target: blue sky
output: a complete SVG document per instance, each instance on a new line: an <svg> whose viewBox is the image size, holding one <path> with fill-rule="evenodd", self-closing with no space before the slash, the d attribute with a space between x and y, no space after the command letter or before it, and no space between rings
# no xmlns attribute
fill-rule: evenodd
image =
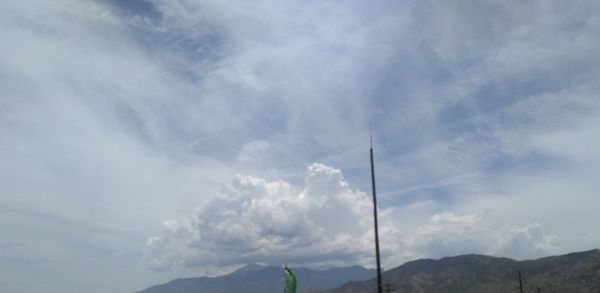
<svg viewBox="0 0 600 293"><path fill-rule="evenodd" d="M0 6L0 123L0 289L11 292L130 292L178 277L223 274L247 263L303 265L317 268L357 264L374 266L370 219L369 132L372 128L381 209L383 262L387 269L416 258L481 253L525 259L598 247L600 139L600 82L600 6L592 1L349 1L268 1L63 0L57 1L3 1Z"/></svg>

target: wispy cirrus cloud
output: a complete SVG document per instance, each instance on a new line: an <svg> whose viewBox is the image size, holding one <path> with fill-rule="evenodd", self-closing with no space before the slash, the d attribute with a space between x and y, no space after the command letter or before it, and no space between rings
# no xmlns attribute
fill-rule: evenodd
<svg viewBox="0 0 600 293"><path fill-rule="evenodd" d="M289 190L269 194L274 213L283 199L296 196L305 188L303 168L315 161L339 169L356 194L369 190L367 155L369 123L373 125L382 208L395 232L385 249L389 266L416 257L465 252L457 246L436 246L432 243L401 238L402 232L447 222L430 222L437 215L452 215L458 219L477 217L477 222L459 224L477 232L453 238L454 243L480 235L487 240L485 229L498 229L525 239L528 247L547 247L542 250L521 249L498 240L483 241L474 246L484 252L525 257L594 247L600 236L591 228L598 220L595 211L599 146L594 134L599 125L598 74L599 5L588 1L512 1L500 3L488 1L381 1L376 3L315 1L302 3L260 1L249 4L243 1L58 1L50 3L8 2L0 3L0 31L7 43L0 50L0 208L13 211L0 216L7 230L0 257L38 260L2 267L1 287L17 292L38 292L42 289L23 281L34 272L48 277L36 283L65 292L80 292L82 287L99 292L132 290L177 276L193 275L204 267L213 272L223 271L219 263L235 265L235 261L192 262L157 274L145 271L141 259L147 237L161 235L159 223L171 219L202 218L195 214L209 203L222 201L221 187L237 174L289 184ZM359 259L327 253L327 264L367 262L368 249L358 249ZM108 285L94 277L100 269L116 281ZM48 234L43 241L26 232L42 228ZM63 276L81 275L81 283L69 285ZM314 242L347 251L332 239ZM102 223L103 232L87 228L89 223ZM303 263L325 264L319 257ZM123 271L113 271L117 260ZM104 251L120 251L106 257ZM72 241L77 238L103 241ZM247 260L260 260L258 253Z"/></svg>

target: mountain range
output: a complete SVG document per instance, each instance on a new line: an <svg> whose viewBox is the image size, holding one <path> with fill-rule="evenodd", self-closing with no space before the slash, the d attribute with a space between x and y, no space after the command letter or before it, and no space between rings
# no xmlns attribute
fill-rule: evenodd
<svg viewBox="0 0 600 293"><path fill-rule="evenodd" d="M255 293L282 292L284 280L283 267L263 266L253 264L244 267L228 275L213 278L209 277L205 277L177 279L164 284L153 286L137 293L235 293L233 292ZM298 280L298 292L302 292L310 288L324 289L336 287L353 280L366 280L372 278L376 275L375 270L371 270L358 266L339 268L324 270L316 270L304 268L292 268Z"/></svg>
<svg viewBox="0 0 600 293"><path fill-rule="evenodd" d="M383 273L383 284L390 284L390 288L399 293L484 293L519 292L518 272L521 272L523 288L523 292L539 292L548 293L552 292L569 293L600 293L600 250L596 249L588 251L524 261L480 255L466 255L451 257L447 257L437 260L425 259L409 262ZM377 293L375 279L366 281L350 282L338 288L311 292L326 293Z"/></svg>
<svg viewBox="0 0 600 293"><path fill-rule="evenodd" d="M472 254L436 259L424 259L408 262L398 267L384 272L383 277L384 288L389 292L406 293L480 293L519 292L518 273L522 275L523 293L536 292L551 293L600 293L600 250L596 249L588 251L521 261L506 258ZM258 293L283 292L283 271L281 267L270 267L255 265L248 265L228 275L212 278L206 277L179 279L164 284L151 287L138 293L231 293L235 292ZM377 293L375 282L375 271L356 266L352 267L323 270L314 270L303 268L294 268L298 281L298 293Z"/></svg>

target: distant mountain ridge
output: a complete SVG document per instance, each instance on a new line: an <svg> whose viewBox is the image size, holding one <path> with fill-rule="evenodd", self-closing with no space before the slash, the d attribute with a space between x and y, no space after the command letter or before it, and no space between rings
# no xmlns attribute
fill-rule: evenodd
<svg viewBox="0 0 600 293"><path fill-rule="evenodd" d="M437 259L424 259L412 261L385 272L383 276L384 283L390 283L397 293L492 293L518 292L517 271L522 272L525 293L535 293L539 287L542 293L600 293L600 249L530 260L518 261L507 258L471 254ZM283 272L281 267L268 267L256 265L248 265L228 275L214 278L205 277L181 279L174 280L165 284L153 286L138 293L231 293L235 292L260 293L283 292ZM321 271L302 268L295 269L299 284L298 293L375 293L375 272L361 267L348 267Z"/></svg>
<svg viewBox="0 0 600 293"><path fill-rule="evenodd" d="M204 277L177 279L164 284L153 286L137 293L232 293L236 292L251 293L283 292L283 267L263 266L252 264L241 268L228 275L213 278L209 277ZM375 277L375 271L358 266L339 268L324 270L315 270L304 268L293 268L298 280L298 293L302 292L310 288L323 289L336 287L353 280L366 280Z"/></svg>
<svg viewBox="0 0 600 293"><path fill-rule="evenodd" d="M408 262L383 274L383 283L390 283L395 292L410 293L487 293L518 292L517 272L522 271L524 292L538 292L538 287L542 293L558 292L563 293L600 293L600 250L596 249L588 251L542 258L535 260L518 261L507 258L502 258L480 255L466 255L451 257L447 257L437 260L425 259ZM371 279L367 281L351 282L335 289L311 291L319 293L376 293L375 280Z"/></svg>

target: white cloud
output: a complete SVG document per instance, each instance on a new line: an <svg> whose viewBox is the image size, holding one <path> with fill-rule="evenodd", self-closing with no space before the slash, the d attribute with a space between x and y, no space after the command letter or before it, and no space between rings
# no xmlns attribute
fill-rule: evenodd
<svg viewBox="0 0 600 293"><path fill-rule="evenodd" d="M560 246L559 237L556 235L547 235L540 224L535 223L522 227L508 227L500 231L501 235L506 233L505 239L500 239L498 245L495 249L494 254L499 255L507 256L519 259L536 258L563 253L566 251Z"/></svg>
<svg viewBox="0 0 600 293"><path fill-rule="evenodd" d="M523 259L540 257L557 254L564 251L558 240L558 236L545 234L542 226L536 223L529 224L522 227L496 223L477 214L457 214L446 212L439 214L433 215L429 223L418 226L413 236L409 236L411 248L419 252L422 256L437 257L475 253Z"/></svg>
<svg viewBox="0 0 600 293"><path fill-rule="evenodd" d="M203 269L214 267L234 267L249 263L279 264L288 261L297 265L317 266L361 264L372 267L374 253L372 221L372 201L365 193L351 189L339 170L322 164L314 163L308 167L304 187L300 193L293 193L290 184L280 181L268 182L263 179L239 175L215 198L197 211L195 216L187 219L164 221L162 233L147 240L145 260L148 267L155 270L162 270L188 266ZM540 224L510 225L499 223L478 214L457 214L450 212L434 214L428 222L402 228L390 219L403 210L390 207L380 211L380 231L382 240L383 262L388 268L419 257L436 257L472 253L489 254L523 259L552 255L563 251L557 235L547 235Z"/></svg>
<svg viewBox="0 0 600 293"><path fill-rule="evenodd" d="M252 177L239 175L217 196L200 209L195 216L187 220L164 222L162 234L148 239L146 258L149 268L162 269L179 265L200 266L219 265L223 266L240 265L251 262L277 264L287 261L305 265L320 266L361 262L371 254L371 221L372 203L366 194L351 189L339 170L320 164L314 163L307 168L304 189L299 193L293 193L289 184L281 181L271 182Z"/></svg>

